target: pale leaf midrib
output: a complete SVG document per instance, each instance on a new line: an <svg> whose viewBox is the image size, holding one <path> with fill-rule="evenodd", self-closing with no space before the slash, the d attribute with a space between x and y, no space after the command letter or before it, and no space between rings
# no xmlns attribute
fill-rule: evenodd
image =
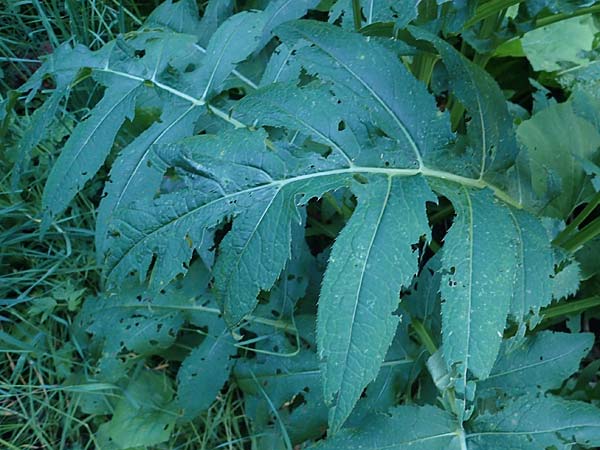
<svg viewBox="0 0 600 450"><path fill-rule="evenodd" d="M513 198L502 190L488 181L460 176L449 172L432 169L430 169L422 164L419 169L381 169L382 171L389 170L407 170L413 172L410 174L416 174L420 173L426 176L452 181L462 184L478 188L490 188L498 198L518 209L522 208L521 203ZM162 89L197 106L207 105L218 117L223 118L228 117L228 121L238 128L249 128L247 125L239 123L225 113L213 107L207 102L193 97L167 85L155 81L154 84L157 88ZM140 81L145 81L144 78L122 72L112 70L107 67L103 69L95 69L123 77ZM356 173L365 172L362 167L357 166L352 169L357 169Z"/></svg>
<svg viewBox="0 0 600 450"><path fill-rule="evenodd" d="M279 373L281 374L274 373L262 374L254 375L258 379L270 379L287 378L303 376L308 375L321 375L321 371L318 367L314 369L304 369L293 372L294 371ZM414 363L414 360L407 358L403 358L394 360L386 361L381 365L382 368ZM243 376L239 376L235 379L243 381L249 381L253 379L251 377Z"/></svg>
<svg viewBox="0 0 600 450"><path fill-rule="evenodd" d="M173 223L196 213L200 210L222 201L236 197L265 189L281 187L308 179L337 175L367 173L382 174L390 176L408 176L421 175L428 177L437 178L458 183L464 186L479 188L490 187L484 181L475 179L468 178L442 171L438 171L425 168L417 169L397 169L373 167L364 167L356 166L351 168L337 169L326 171L302 175L286 179L280 180L246 189L223 196L210 201L188 211L184 214L176 217L174 219L162 224L157 228L145 235L144 238L131 247L112 264L110 269L107 274L107 278L111 278L112 274L118 265L132 252L144 243L148 237L152 236L171 225Z"/></svg>
<svg viewBox="0 0 600 450"><path fill-rule="evenodd" d="M562 432L563 431L585 427L600 428L600 422L594 423L587 423L575 424L562 427L552 428L539 430L519 431L497 431L481 432L471 433L467 435L467 439L480 436L508 435L533 435Z"/></svg>
<svg viewBox="0 0 600 450"><path fill-rule="evenodd" d="M348 361L350 353L350 348L353 342L354 328L356 324L356 315L360 302L364 279L369 258L379 231L382 220L386 210L391 192L392 184L392 177L388 176L386 194L381 207L375 226L373 227L372 234L370 241L360 274L358 287L357 286L351 320L349 321L350 327L348 339L344 356L344 361L342 369L342 378L339 387L334 408L333 422L335 423L339 415L338 403L347 382L348 366Z"/></svg>

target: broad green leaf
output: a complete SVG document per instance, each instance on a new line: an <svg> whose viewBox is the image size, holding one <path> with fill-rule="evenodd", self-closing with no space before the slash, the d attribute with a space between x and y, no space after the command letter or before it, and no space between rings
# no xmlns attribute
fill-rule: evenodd
<svg viewBox="0 0 600 450"><path fill-rule="evenodd" d="M396 29L402 29L411 21L417 17L419 0L408 0L401 2L397 2L393 0L363 0L360 2L361 8L361 20L362 28L377 22L394 22ZM352 0L338 0L330 11L329 22L335 22L340 19L344 28L354 28L354 15L352 5Z"/></svg>
<svg viewBox="0 0 600 450"><path fill-rule="evenodd" d="M299 222L297 207L303 203L300 198L308 200L347 183L346 176L335 176L329 177L315 178L306 182L283 184L256 194L257 204L238 216L231 231L221 243L222 256L217 259L214 270L217 294L224 306L224 318L232 325L237 323L253 310L257 303L256 297L262 289L268 289L274 284L290 255L291 226L293 221ZM269 264L256 264L256 255L258 251Z"/></svg>
<svg viewBox="0 0 600 450"><path fill-rule="evenodd" d="M457 450L461 448L459 441L459 427L452 416L442 410L432 406L400 406L393 409L387 414L379 414L373 415L364 420L361 427L357 429L346 429L310 448L316 450L349 450L354 449L381 450Z"/></svg>
<svg viewBox="0 0 600 450"><path fill-rule="evenodd" d="M600 445L600 409L584 402L564 400L558 397L548 396L524 396L510 402L501 410L493 414L484 414L475 419L471 427L471 432L467 437L468 448L474 450L487 450L491 449L500 450L537 450L549 448L554 448L558 450L565 450L573 448L573 444L578 444L585 448L592 448Z"/></svg>
<svg viewBox="0 0 600 450"><path fill-rule="evenodd" d="M100 257L104 250L106 233L109 221L114 211L126 205L134 199L153 195L161 178L160 173L148 166L151 145L169 143L192 134L194 125L203 111L200 100L186 102L167 97L171 102L170 107L164 111L160 119L123 150L113 166L110 180L105 189L105 196L99 209L98 225L96 232L96 245ZM260 21L257 14L241 15L235 16L217 32L206 50L195 50L195 59L199 58L203 66L183 78L183 84L197 94L209 95L231 72L239 60L244 59L253 48L252 39L250 41L251 48L239 47L234 51L227 43L231 39L239 39L238 33L256 32L255 28ZM174 64L173 60L182 59L191 51L189 47L189 38L183 35L165 34L152 48L145 58L146 64L153 68L152 79L161 74L169 64Z"/></svg>
<svg viewBox="0 0 600 450"><path fill-rule="evenodd" d="M110 174L110 178L105 185L103 197L97 212L96 225L96 248L100 261L105 250L106 235L111 217L115 211L140 198L148 198L153 196L158 189L163 174L151 166L150 158L152 145L169 143L188 136L192 134L194 123L203 111L196 105L184 103L173 105L164 111L159 121L153 124L125 148L121 152L113 164Z"/></svg>
<svg viewBox="0 0 600 450"><path fill-rule="evenodd" d="M116 134L126 118L132 119L136 98L140 91L141 82L136 80L121 80L108 88L102 99L95 107L89 117L78 125L63 148L59 157L52 169L45 186L42 200L44 209L46 227L52 218L63 212L75 196L83 187L86 181L90 180L101 166L112 147Z"/></svg>
<svg viewBox="0 0 600 450"><path fill-rule="evenodd" d="M297 316L295 321L298 333L302 333L303 338L311 346L303 345L298 349L280 333L270 337L259 349L268 351L279 350L273 355L261 352L255 358L239 361L234 368L234 374L237 385L245 392L246 411L254 418L254 424L259 430L267 429L271 421L282 421L289 438L293 443L300 443L308 439L316 438L325 430L327 422L327 409L323 400L321 378L314 342L314 317ZM295 398L301 402L297 407L290 407ZM276 425L274 432L279 435L282 429ZM291 356L285 357L277 356L281 352Z"/></svg>
<svg viewBox="0 0 600 450"><path fill-rule="evenodd" d="M592 55L594 58L589 60L587 64L582 64L581 66L568 69L566 69L558 73L559 76L558 80L563 87L572 90L582 88L592 92L597 92L600 78L600 60L598 58L596 53L589 53L591 59Z"/></svg>
<svg viewBox="0 0 600 450"><path fill-rule="evenodd" d="M566 218L576 206L585 201L593 191L593 187L587 178L581 162L585 159L593 160L599 153L600 145L600 133L592 124L576 115L571 104L567 102L549 107L535 115L530 119L521 123L517 130L518 139L527 149L528 162L532 171L532 185L535 192L541 197L545 194L551 176L557 176L561 185L558 194L542 211L547 215L559 218Z"/></svg>
<svg viewBox="0 0 600 450"><path fill-rule="evenodd" d="M298 79L301 69L301 65L294 56L295 51L294 47L290 47L284 43L282 43L274 50L262 76L260 83L260 87L267 86L273 83L284 82Z"/></svg>
<svg viewBox="0 0 600 450"><path fill-rule="evenodd" d="M227 380L233 363L230 359L237 351L230 333L222 320L216 317L209 326L208 332L201 344L192 350L182 363L177 375L177 395L173 406L183 410L183 417L189 421L205 410L212 404L220 390Z"/></svg>
<svg viewBox="0 0 600 450"><path fill-rule="evenodd" d="M575 256L580 266L581 272L581 279L582 281L590 279L600 273L600 264L597 257L600 252L600 237L596 237L596 238L588 242L576 252Z"/></svg>
<svg viewBox="0 0 600 450"><path fill-rule="evenodd" d="M176 414L167 408L173 394L168 380L164 373L143 370L141 374L129 384L123 393L123 397L118 401L111 419L101 425L98 432L101 440L105 439L119 449L125 450L145 446L152 446L168 440L175 425Z"/></svg>
<svg viewBox="0 0 600 450"><path fill-rule="evenodd" d="M204 101L214 92L219 90L221 85L237 65L253 52L257 48L264 24L264 18L260 13L242 12L231 17L222 24L212 36L206 49L206 54L199 69L189 74L189 82L193 89L192 95Z"/></svg>
<svg viewBox="0 0 600 450"><path fill-rule="evenodd" d="M596 129L600 129L600 97L595 89L588 89L582 86L571 93L568 102L572 105L574 113L580 117L586 120L596 127Z"/></svg>
<svg viewBox="0 0 600 450"><path fill-rule="evenodd" d="M544 331L525 339L517 348L512 348L510 341L504 342L500 351L500 355L493 369L488 378L477 383L477 394L482 397L496 396L498 391L504 392L512 395L518 395L537 390L545 391L559 388L563 381L578 370L581 361L590 350L593 343L593 335L586 333L576 334L558 333Z"/></svg>
<svg viewBox="0 0 600 450"><path fill-rule="evenodd" d="M93 52L83 45L75 45L73 48L70 44L66 43L56 48L51 55L46 56L42 65L24 84L19 87L19 92L25 92L29 91L26 101L29 102L37 93L45 78L51 76L56 80L58 90L66 89L81 69L85 67L102 67L107 52L103 49L97 52Z"/></svg>
<svg viewBox="0 0 600 450"><path fill-rule="evenodd" d="M206 96L216 90L233 69L236 64L254 50L261 22L260 14L239 14L220 28L209 45L200 68L185 76L175 84L184 86L204 98L198 99L163 83L168 68L175 68L181 72L187 67L185 60L204 55L198 48L194 48L193 37L179 34L154 31L144 31L127 40L115 41L104 47L90 63L98 79L109 86L105 98L92 110L92 116L79 127L65 148L55 167L56 173L49 178L45 194L47 217L61 213L86 180L93 176L108 154L119 128L126 118L131 116L135 98L139 91L135 90L121 101L118 96L129 86L141 86L144 79L149 79L157 90L165 91L189 102L183 111L169 110L163 118L173 121L156 124L127 148L115 166L112 180L117 184L107 190L108 197L101 210L97 242L99 254L103 251L107 222L115 209L125 203L133 196L141 194L137 189L148 171L140 168L145 164L149 146L154 140L163 138L167 141L189 134L189 129L178 123L184 118L189 123L200 111L191 107L202 105ZM226 44L234 37L245 43L234 48ZM59 185L58 180L68 176L72 186ZM144 50L144 56L137 61L134 56L136 50ZM70 74L73 70L72 65L62 63ZM92 155L86 155L92 145L95 151ZM255 38L246 39L250 32ZM104 60L105 64L100 64L95 60Z"/></svg>
<svg viewBox="0 0 600 450"><path fill-rule="evenodd" d="M109 295L87 298L75 324L75 331L90 334L94 347L99 347L102 355L98 363L103 381L117 382L124 374L124 370L133 363L126 358L122 359L118 356L123 352L130 352L143 356L156 354L172 345L185 319L184 306L192 306L185 293L170 288L164 293L150 294L141 289L132 288L128 291L124 290L117 295Z"/></svg>
<svg viewBox="0 0 600 450"><path fill-rule="evenodd" d="M535 71L558 71L562 69L567 69L589 62L583 54L592 50L595 35L599 30L595 24L592 14L568 19L527 32L521 39L523 50Z"/></svg>
<svg viewBox="0 0 600 450"><path fill-rule="evenodd" d="M348 182L353 173L337 173L333 164L317 155L295 156L283 149L273 152L265 147L265 134L241 129L216 136L201 136L164 148L165 167L177 166L192 175L190 189L165 195L150 203L141 203L126 210L116 222L118 229L115 245L110 244L107 262L107 276L111 282L116 283L127 277L130 271L136 271L144 278L154 254L160 255L153 267L151 283L155 288L164 285L176 275L187 271L183 265L191 258L193 248L201 242L206 229L212 228L227 217L238 216L231 231L222 242L222 248L227 249L217 261L214 271L218 297L223 303L226 319L231 323L237 323L255 307L257 293L272 286L288 259L291 222L300 220L295 206ZM266 263L256 264L257 248Z"/></svg>
<svg viewBox="0 0 600 450"><path fill-rule="evenodd" d="M149 292L146 286L125 283L118 294L104 294L86 299L80 312L76 317L73 330L81 342L86 341L85 334L90 334L90 346L101 356L98 364L102 376L108 381L116 381L123 375L123 371L143 357L160 354L167 349L171 349L182 326L187 321L199 327L206 325L206 313L219 314L218 308L207 308L206 303L211 297L206 291L210 278L209 272L201 262L197 261L190 266L189 276L183 280L174 282L159 292ZM123 353L134 354L137 358L119 358ZM203 318L200 322L199 315Z"/></svg>
<svg viewBox="0 0 600 450"><path fill-rule="evenodd" d="M510 302L510 315L518 322L522 322L519 332L523 336L526 324L531 315L537 315L541 307L547 306L553 300L552 282L555 275L554 268L555 263L548 233L539 219L524 211L511 208L509 212L515 227L516 236L514 240L516 248L516 265L514 269L515 275L512 298Z"/></svg>
<svg viewBox="0 0 600 450"><path fill-rule="evenodd" d="M193 34L197 33L200 26L200 21L197 3L193 0L166 0L155 8L145 21L145 26L149 27L156 26L166 27L179 33Z"/></svg>
<svg viewBox="0 0 600 450"><path fill-rule="evenodd" d="M490 192L482 191L473 191L463 187L447 185L442 188L442 193L450 199L456 212L453 224L445 238L442 261L444 273L441 283L443 327L443 351L448 365L456 367L458 374L458 387L462 394L466 389L469 371L476 378L485 379L492 369L500 346L514 288L516 256L515 228L508 208L493 198Z"/></svg>
<svg viewBox="0 0 600 450"><path fill-rule="evenodd" d="M261 302L257 307L254 314L259 317L268 318L278 321L287 321L293 324L296 306L299 301L308 295L307 290L314 274L317 270L315 267L317 262L311 252L305 238L306 216L305 211L301 209L302 220L298 223L293 223L291 231L291 256L277 281L270 290L268 297L268 302ZM272 329L256 330L259 324L253 324L252 330L258 334L269 333Z"/></svg>
<svg viewBox="0 0 600 450"><path fill-rule="evenodd" d="M430 233L423 202L437 200L421 177L398 178L379 176L365 177L364 184L355 184L352 188L358 199L358 206L350 220L334 244L323 281L319 302L317 329L319 352L323 367L325 401L330 407L329 425L333 432L337 431L348 417L366 385L375 379L396 331L399 317L392 314L398 308L400 287L409 286L417 270L417 255L410 246ZM404 218L398 225L398 217Z"/></svg>
<svg viewBox="0 0 600 450"><path fill-rule="evenodd" d="M307 41L309 45L299 48L296 55L310 74L316 74L322 79L330 81L341 88L335 93L344 101L354 104L359 104L371 114L371 121L387 135L398 141L398 153L404 157L403 167L422 167L424 162L440 160L452 138L447 115L437 110L434 99L427 91L424 85L417 81L391 51L384 46L354 33L350 33L322 23L311 21L297 21L281 25L275 33L289 45L302 40Z"/></svg>
<svg viewBox="0 0 600 450"><path fill-rule="evenodd" d="M204 46L208 44L212 36L223 22L233 13L234 1L232 0L209 0L204 10L200 24L196 32L199 38L200 44Z"/></svg>
<svg viewBox="0 0 600 450"><path fill-rule="evenodd" d="M397 328L396 334L388 350L384 361L380 368L377 378L365 388L360 398L344 426L350 428L361 426L362 422L374 413L387 411L398 404L398 400L406 395L407 390L415 381L422 367L421 350L409 337L408 328L408 321L402 319Z"/></svg>
<svg viewBox="0 0 600 450"><path fill-rule="evenodd" d="M450 85L453 94L465 107L471 119L467 125L467 133L468 143L467 154L461 156L466 166L466 176L482 178L489 176L488 172L497 172L506 168L513 164L518 152L512 122L503 93L494 79L483 69L470 61L445 41L417 27L410 27L410 31L416 38L426 40L432 43L438 51L448 72ZM460 166L460 162L457 156L451 163L455 166Z"/></svg>
<svg viewBox="0 0 600 450"><path fill-rule="evenodd" d="M355 162L359 163L370 156L361 148L361 144L350 128L350 117L345 104L340 102L331 92L331 87L326 85L310 85L303 89L287 84L275 84L261 89L246 97L237 105L235 117L239 118L242 122L273 126L285 127L303 132L319 142L330 147L335 153L334 157L340 157L340 163L350 166Z"/></svg>
<svg viewBox="0 0 600 450"><path fill-rule="evenodd" d="M217 258L214 270L217 297L222 301L226 320L233 325L242 320L244 315L252 311L256 305L256 298L261 289L265 290L270 288L279 276L291 254L290 247L292 220L297 213L293 198L294 192L275 188L264 201L239 215L234 222L232 230L223 240L220 247L221 255ZM265 264L256 260L256 255L260 255L260 260L264 259Z"/></svg>
<svg viewBox="0 0 600 450"><path fill-rule="evenodd" d="M576 293L579 287L581 278L582 278L579 265L576 261L572 260L571 256L560 250L556 250L555 255L555 264L560 268L554 275L551 285L553 298L557 300L567 297Z"/></svg>
<svg viewBox="0 0 600 450"><path fill-rule="evenodd" d="M236 382L246 394L246 410L255 420L254 424L261 429L276 419L275 414L279 415L292 442L298 443L319 437L325 430L327 425L327 409L322 396L322 379L314 342L314 316L298 316L295 322L304 343L295 356L286 357L261 353L254 358L239 361L234 368ZM396 336L393 346L388 353L376 380L367 387L348 421L352 424L360 424L365 418L376 412L384 412L396 403L397 395L407 388L410 373L414 366L414 362L408 355L408 338L403 329ZM271 347L260 347L264 350L277 346L279 350L287 353L296 350L282 334L276 338L270 338ZM274 413L257 384L263 388L264 392L275 408ZM295 398L297 406L288 406Z"/></svg>
<svg viewBox="0 0 600 450"><path fill-rule="evenodd" d="M288 21L296 19L306 14L307 10L315 8L318 4L320 0L272 0L265 9L263 14L266 16L264 27L261 40L261 47L265 45L271 38L273 29L279 25Z"/></svg>
<svg viewBox="0 0 600 450"><path fill-rule="evenodd" d="M125 37L119 37L96 52L104 58L104 63L93 67L93 74L96 79L106 85L117 84L121 81L137 80L141 82L146 81L145 85L154 87L165 86L161 81L175 82L173 75L183 72L188 65L188 61L198 55L199 51L195 45L195 40L194 36L160 30L144 29ZM171 88L170 94L178 94L176 89Z"/></svg>

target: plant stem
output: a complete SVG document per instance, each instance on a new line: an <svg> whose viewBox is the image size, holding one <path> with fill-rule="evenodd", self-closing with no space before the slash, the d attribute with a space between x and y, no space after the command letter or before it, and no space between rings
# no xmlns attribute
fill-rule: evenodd
<svg viewBox="0 0 600 450"><path fill-rule="evenodd" d="M431 215L430 220L431 224L436 224L454 213L454 207L450 204L448 204Z"/></svg>
<svg viewBox="0 0 600 450"><path fill-rule="evenodd" d="M540 314L542 317L542 324L558 317L582 312L596 307L600 307L600 296L594 296L584 299L578 300L556 305L550 306L543 310Z"/></svg>
<svg viewBox="0 0 600 450"><path fill-rule="evenodd" d="M422 343L430 354L432 355L437 351L437 347L434 342L429 332L422 323L417 319L411 317L411 324L414 330Z"/></svg>
<svg viewBox="0 0 600 450"><path fill-rule="evenodd" d="M427 53L421 52L415 56L412 66L413 72L416 78L423 82L424 84L428 86L430 82L435 64L439 58L438 55Z"/></svg>
<svg viewBox="0 0 600 450"><path fill-rule="evenodd" d="M582 8L575 11L571 13L564 13L556 14L538 19L535 23L535 28L546 26L564 20L588 14L592 14L600 12L600 3L586 8Z"/></svg>
<svg viewBox="0 0 600 450"><path fill-rule="evenodd" d="M484 4L478 7L474 16L465 23L463 30L467 29L471 27L480 21L488 18L494 15L499 12L517 4L521 3L525 0L496 0Z"/></svg>
<svg viewBox="0 0 600 450"><path fill-rule="evenodd" d="M362 14L361 13L361 9L360 0L352 0L353 17L354 25L355 30L358 31L362 28L362 22L361 18Z"/></svg>
<svg viewBox="0 0 600 450"><path fill-rule="evenodd" d="M411 69L414 76L428 86L430 82L435 64L440 56L434 53L428 53L422 51L416 54L411 65ZM436 0L426 0L421 3L419 10L420 17L424 19L434 20L438 14L438 6Z"/></svg>
<svg viewBox="0 0 600 450"><path fill-rule="evenodd" d="M596 218L596 219L586 226L573 237L562 245L567 251L572 253L579 249L583 245L587 242L593 239L600 234L600 217Z"/></svg>
<svg viewBox="0 0 600 450"><path fill-rule="evenodd" d="M600 203L600 191L592 199L582 211L573 220L564 230L560 232L558 236L554 239L553 244L556 245L561 245L565 243L578 228L581 224L596 208Z"/></svg>

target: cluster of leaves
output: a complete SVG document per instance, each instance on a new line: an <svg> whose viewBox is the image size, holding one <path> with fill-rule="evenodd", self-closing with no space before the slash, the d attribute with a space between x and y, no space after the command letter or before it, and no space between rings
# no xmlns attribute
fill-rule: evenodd
<svg viewBox="0 0 600 450"><path fill-rule="evenodd" d="M258 448L289 449L301 443L318 448L506 449L585 448L600 446L600 394L587 391L598 365L569 381L593 346L593 336L570 321L572 333L541 331L561 306L571 313L597 306L598 264L594 259L599 223L600 100L598 90L595 14L600 8L588 2L504 1L352 1L282 0L241 2L209 1L201 18L194 0L160 4L138 31L119 36L94 52L83 46L62 45L19 90L31 101L50 77L56 88L31 119L31 128L22 140L12 182L18 187L32 152L74 87L92 79L104 92L85 120L74 129L53 166L43 193L42 230L47 229L107 162L111 169L97 208L95 239L97 259L103 268L104 290L85 302L74 329L95 369L80 372L78 381L103 383L101 391L81 393L78 404L85 412L110 417L96 435L102 449L129 449L167 441L175 425L202 415L227 383L242 390ZM553 307L551 302L575 295L580 299ZM12 105L11 97L3 103L2 113Z"/></svg>

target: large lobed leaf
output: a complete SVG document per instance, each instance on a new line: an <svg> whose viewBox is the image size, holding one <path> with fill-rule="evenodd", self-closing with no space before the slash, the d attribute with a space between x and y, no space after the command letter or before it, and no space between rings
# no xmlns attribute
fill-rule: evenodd
<svg viewBox="0 0 600 450"><path fill-rule="evenodd" d="M513 227L507 207L497 202L489 193L457 187L444 191L452 202L457 214L454 222L446 238L442 263L447 272L441 280L444 353L449 364L458 363L463 393L467 380L467 369L478 378L486 378L496 358L509 309L516 262L514 244L510 241ZM490 254L497 255L492 265L487 258ZM488 225L491 220L496 224L492 230Z"/></svg>
<svg viewBox="0 0 600 450"><path fill-rule="evenodd" d="M352 190L357 195L358 206L351 218L336 240L329 259L321 290L317 328L319 351L323 366L325 400L330 406L330 426L334 432L339 429L352 410L365 385L375 379L395 333L399 317L392 314L397 309L399 293L402 286L408 286L418 269L417 254L411 247L423 236L430 236L424 201L435 201L435 197L421 177L396 178L381 176L370 176L365 179L366 184L353 185ZM397 217L404 217L400 224Z"/></svg>
<svg viewBox="0 0 600 450"><path fill-rule="evenodd" d="M243 12L225 19L232 11L230 2L209 2L203 20L188 14L193 2L168 3L149 18L146 29L132 37L122 38L65 71L72 79L85 66L107 87L103 98L72 134L50 176L44 195L47 222L62 212L87 180L91 179L104 162L123 123L135 119L135 110L144 100L159 108L160 117L120 152L112 168L99 211L96 242L109 288L114 289L135 276L158 291L187 270L195 252L204 258L218 228L231 228L220 241L212 273L214 293L229 327L237 326L256 309L260 292L271 290L293 255L291 240L304 223L302 209L310 200L341 188L350 189L358 204L332 247L319 298L316 340L331 434L340 430L369 383L376 379L397 328L400 291L411 286L418 271L419 245L431 239L425 204L438 201L434 192L449 199L456 214L441 251L442 353L454 377L459 421L430 408L427 412L440 419L440 434L417 426L407 431L409 439L392 445L464 445L467 437L462 426L469 416L476 389L496 389L495 359L510 366L501 343L507 317L520 324L518 339L523 339L526 322L560 292L558 281L552 281L555 260L543 225L495 184L504 182L497 174L514 164L517 150L512 124L502 92L490 76L442 40L420 29L409 28L415 38L433 43L449 73L451 91L470 116L463 138L451 132L448 114L440 111L426 87L412 76L391 45L312 20L289 22L318 3L276 0L262 12ZM178 376L181 389L173 403L188 417L193 417L208 405L189 402L189 393L201 385L215 395L229 371L233 349L226 329L212 326L208 337L186 357ZM216 108L213 103L230 104L221 94L233 74L255 89L254 83L236 70L240 63L263 48L274 35L282 41L263 74L264 87L247 96L229 112ZM528 147L531 166L542 162L537 126L568 107L557 104L519 126L520 141ZM554 203L563 218L581 199L575 188ZM216 133L182 139L207 125L208 110L223 122ZM366 25L393 7L386 2L367 2ZM127 349L147 353L145 335L125 336ZM566 181L584 174L570 157L571 173L563 174L562 159L552 167ZM392 422L400 422L409 414L423 415L424 408L400 408L392 414ZM570 121L595 139L588 120L569 116ZM402 27L417 15L413 1L403 10ZM363 439L388 445L389 435L382 432ZM173 330L181 328L184 316L172 313ZM549 184L543 175L532 184L539 191ZM108 329L88 329L112 342ZM51 113L60 98L59 93L46 107ZM217 361L225 369L215 372L208 361ZM164 345L172 344L172 336L164 336ZM142 315L152 327L153 317ZM124 345L111 348L113 356ZM157 25L174 31L152 29Z"/></svg>
<svg viewBox="0 0 600 450"><path fill-rule="evenodd" d="M471 133L473 178L459 159L454 172L449 162L451 135L447 116L437 111L434 100L385 46L321 23L302 21L282 25L276 32L289 46L296 46L294 59L327 84L311 83L301 88L287 84L268 86L246 97L234 110L235 120L289 129L293 141L270 140L264 131L237 130L192 138L173 145L156 147L158 171L174 168L183 188L155 199L139 202L116 216L105 273L114 286L134 272L143 280L152 266L149 284L159 288L181 273L210 230L233 218L233 224L220 245L213 274L215 291L229 325L236 325L256 307L259 292L271 289L290 257L291 226L300 222L299 208L315 197L346 186L357 196L358 208L334 244L319 299L318 344L323 367L325 400L330 406L330 429L337 431L351 412L364 387L376 377L395 330L400 288L410 286L418 268L413 246L429 233L424 204L435 201L429 186L452 201L457 217L445 241L442 262L443 353L448 364L456 370L461 412L467 412L470 379L485 379L490 373L499 351L507 316L522 322L552 299L547 284L553 273L551 248L532 236L544 229L536 219L503 203L482 187L499 190L485 180L486 175L509 164L514 155L514 139L502 136L512 131L506 120L506 107L493 81L460 55L438 43L448 64L456 65L466 77L457 81L456 92L479 121ZM307 137L332 149L326 158L301 147ZM495 109L489 112L475 93L488 89ZM528 293L535 290L544 294L534 303ZM498 113L504 118L497 127L489 123ZM387 67L373 72L372 66Z"/></svg>

